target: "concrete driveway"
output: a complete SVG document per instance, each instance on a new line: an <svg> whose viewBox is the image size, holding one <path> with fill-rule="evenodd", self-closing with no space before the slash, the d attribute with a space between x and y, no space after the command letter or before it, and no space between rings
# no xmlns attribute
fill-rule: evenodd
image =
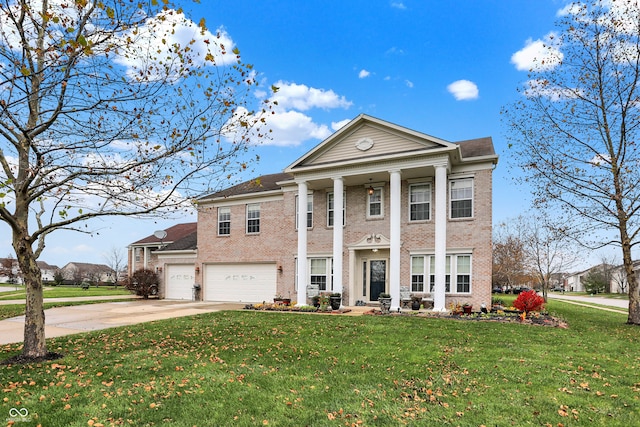
<svg viewBox="0 0 640 427"><path fill-rule="evenodd" d="M186 316L215 311L240 309L244 307L245 303L200 302L164 300L135 300L120 302L109 302L75 306L59 307L45 310L45 337L49 338L79 333L164 319ZM0 345L21 342L24 338L24 315L0 321Z"/></svg>

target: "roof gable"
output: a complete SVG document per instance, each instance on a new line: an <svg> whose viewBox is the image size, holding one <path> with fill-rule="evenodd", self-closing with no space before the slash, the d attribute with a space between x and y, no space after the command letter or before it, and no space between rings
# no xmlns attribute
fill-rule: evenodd
<svg viewBox="0 0 640 427"><path fill-rule="evenodd" d="M292 171L300 167L321 165L347 161L351 159L375 158L383 158L389 155L399 156L405 153L409 156L413 153L441 149L456 150L456 145L446 141L365 115L360 115L353 120L288 167L284 171Z"/></svg>

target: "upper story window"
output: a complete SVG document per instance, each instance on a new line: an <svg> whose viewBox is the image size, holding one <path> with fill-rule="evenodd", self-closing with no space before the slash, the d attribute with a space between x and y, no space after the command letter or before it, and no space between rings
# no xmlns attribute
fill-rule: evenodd
<svg viewBox="0 0 640 427"><path fill-rule="evenodd" d="M231 217L231 211L230 207L219 207L218 210L218 235L223 236L230 235Z"/></svg>
<svg viewBox="0 0 640 427"><path fill-rule="evenodd" d="M431 185L423 183L421 184L413 184L409 186L409 207L410 221L422 221L430 219L431 201Z"/></svg>
<svg viewBox="0 0 640 427"><path fill-rule="evenodd" d="M370 191L367 191L367 218L381 218L384 216L383 195L383 188L374 188L370 195Z"/></svg>
<svg viewBox="0 0 640 427"><path fill-rule="evenodd" d="M309 193L307 196L307 216L306 214L307 222L307 228L313 228L313 194ZM298 222L299 214L298 216L299 209L298 196L296 196L295 199L296 214L295 215L295 224L297 230L298 228Z"/></svg>
<svg viewBox="0 0 640 427"><path fill-rule="evenodd" d="M451 205L450 210L450 218L454 219L457 218L469 218L473 217L473 179L462 179L458 180L454 180L450 182L450 201Z"/></svg>
<svg viewBox="0 0 640 427"><path fill-rule="evenodd" d="M260 204L248 204L246 208L246 234L256 234L260 232Z"/></svg>
<svg viewBox="0 0 640 427"><path fill-rule="evenodd" d="M334 193L330 191L327 195L327 227L333 227L334 223ZM346 192L343 192L343 198L342 221L342 225L345 225L346 201Z"/></svg>

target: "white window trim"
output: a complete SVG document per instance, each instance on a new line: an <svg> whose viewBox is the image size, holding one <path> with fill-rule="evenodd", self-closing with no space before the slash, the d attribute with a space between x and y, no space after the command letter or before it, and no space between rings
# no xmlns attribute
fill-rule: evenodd
<svg viewBox="0 0 640 427"><path fill-rule="evenodd" d="M431 221L432 217L431 211L432 209L432 198L433 188L430 182L416 182L409 184L407 201L408 205L408 221L412 223L424 222ZM411 208L412 204L411 199L411 191L413 187L421 186L425 186L425 185L429 187L429 195L427 203L428 203L428 219L411 220Z"/></svg>
<svg viewBox="0 0 640 427"><path fill-rule="evenodd" d="M449 253L445 256L449 259L449 277L450 289L445 293L448 295L471 295L473 292L473 255L470 253ZM458 292L457 289L458 286L457 279L458 274L457 269L457 257L467 256L470 258L469 279L469 292ZM431 275L436 273L431 271L431 264L430 259L436 255L430 253L428 254L411 254L411 258L418 257L422 257L424 264L424 289L423 293L431 293ZM413 273L412 269L413 265L412 260L410 260L409 282L411 287Z"/></svg>
<svg viewBox="0 0 640 427"><path fill-rule="evenodd" d="M311 268L312 260L326 260L325 271L324 275L326 278L326 289L318 291L323 292L333 292L333 257L319 257L315 256L313 257L309 257L307 261L308 265L308 272L307 283L311 284L311 275L321 275L319 274L312 274Z"/></svg>
<svg viewBox="0 0 640 427"><path fill-rule="evenodd" d="M468 220L474 218L475 204L475 179L472 177L462 177L458 178L449 180L449 204L448 208L449 212L449 219L454 220ZM471 198L470 196L471 204L471 216L465 217L459 217L453 218L452 215L453 196L452 198L453 183L461 181L471 181ZM468 199L455 199L458 200L470 200Z"/></svg>
<svg viewBox="0 0 640 427"><path fill-rule="evenodd" d="M329 211L334 212L334 223L335 221L335 209L330 209L329 206L329 198L331 194L331 196L335 193L332 191L328 191L330 192L327 192L326 202L327 210L326 217L327 215L327 227L329 228L333 228L333 225L329 224L329 217L330 219ZM343 227L345 227L346 223L346 191L343 191L343 208L342 210L343 214L342 219L343 223ZM334 206L335 204L335 197L334 199Z"/></svg>
<svg viewBox="0 0 640 427"><path fill-rule="evenodd" d="M231 208L229 207L225 206L223 207L218 207L217 226L217 235L220 236L229 236L231 232ZM221 210L228 212L229 216L229 220L223 222L228 222L229 224L229 233L225 234L221 234L220 232L220 228L221 220L220 221Z"/></svg>
<svg viewBox="0 0 640 427"><path fill-rule="evenodd" d="M313 208L313 191L309 191L307 194L307 213L306 217L307 223L307 229L312 229L314 221ZM297 194L295 197L295 228L297 231L299 224L299 217L298 213L299 205L298 201L299 199ZM309 225L309 214L311 221L311 225Z"/></svg>
<svg viewBox="0 0 640 427"><path fill-rule="evenodd" d="M251 203L246 205L245 216L245 230L246 234L251 235L255 235L260 234L261 226L262 226L261 221L261 208L259 203ZM249 219L250 221L249 215L250 207L252 207L253 206L257 206L258 208L257 210L259 215L258 216L257 221L258 219L258 231L249 231ZM250 219L254 220L257 218L252 218Z"/></svg>
<svg viewBox="0 0 640 427"><path fill-rule="evenodd" d="M367 190L366 197L367 197L366 202L366 219L379 219L384 218L385 213L384 198L385 197L384 192L384 186L373 187L373 188L380 191L380 215L371 215L370 212L371 200L371 196Z"/></svg>

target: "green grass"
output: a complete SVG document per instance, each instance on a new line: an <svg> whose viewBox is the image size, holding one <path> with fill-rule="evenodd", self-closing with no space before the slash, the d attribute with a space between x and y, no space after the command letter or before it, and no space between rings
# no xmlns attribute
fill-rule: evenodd
<svg viewBox="0 0 640 427"><path fill-rule="evenodd" d="M44 290L44 298L67 298L93 296L110 296L127 295L132 296L131 292L122 287L114 288L110 286L108 287L91 287L85 290L79 287L71 287L66 286L62 287L46 287ZM19 300L25 298L25 291L23 286L19 286L17 290L10 292L8 291L0 293L0 300Z"/></svg>
<svg viewBox="0 0 640 427"><path fill-rule="evenodd" d="M569 329L514 324L405 317L319 315L249 311L211 313L48 340L49 350L66 354L62 360L25 366L0 366L0 386L4 391L0 414L8 414L11 408L27 408L31 421L16 425L71 426L103 425L172 426L258 425L281 426L407 425L502 426L631 426L640 418L640 328L625 325L626 316L552 301L548 307L569 322ZM18 344L0 347L6 358L19 352Z"/></svg>

